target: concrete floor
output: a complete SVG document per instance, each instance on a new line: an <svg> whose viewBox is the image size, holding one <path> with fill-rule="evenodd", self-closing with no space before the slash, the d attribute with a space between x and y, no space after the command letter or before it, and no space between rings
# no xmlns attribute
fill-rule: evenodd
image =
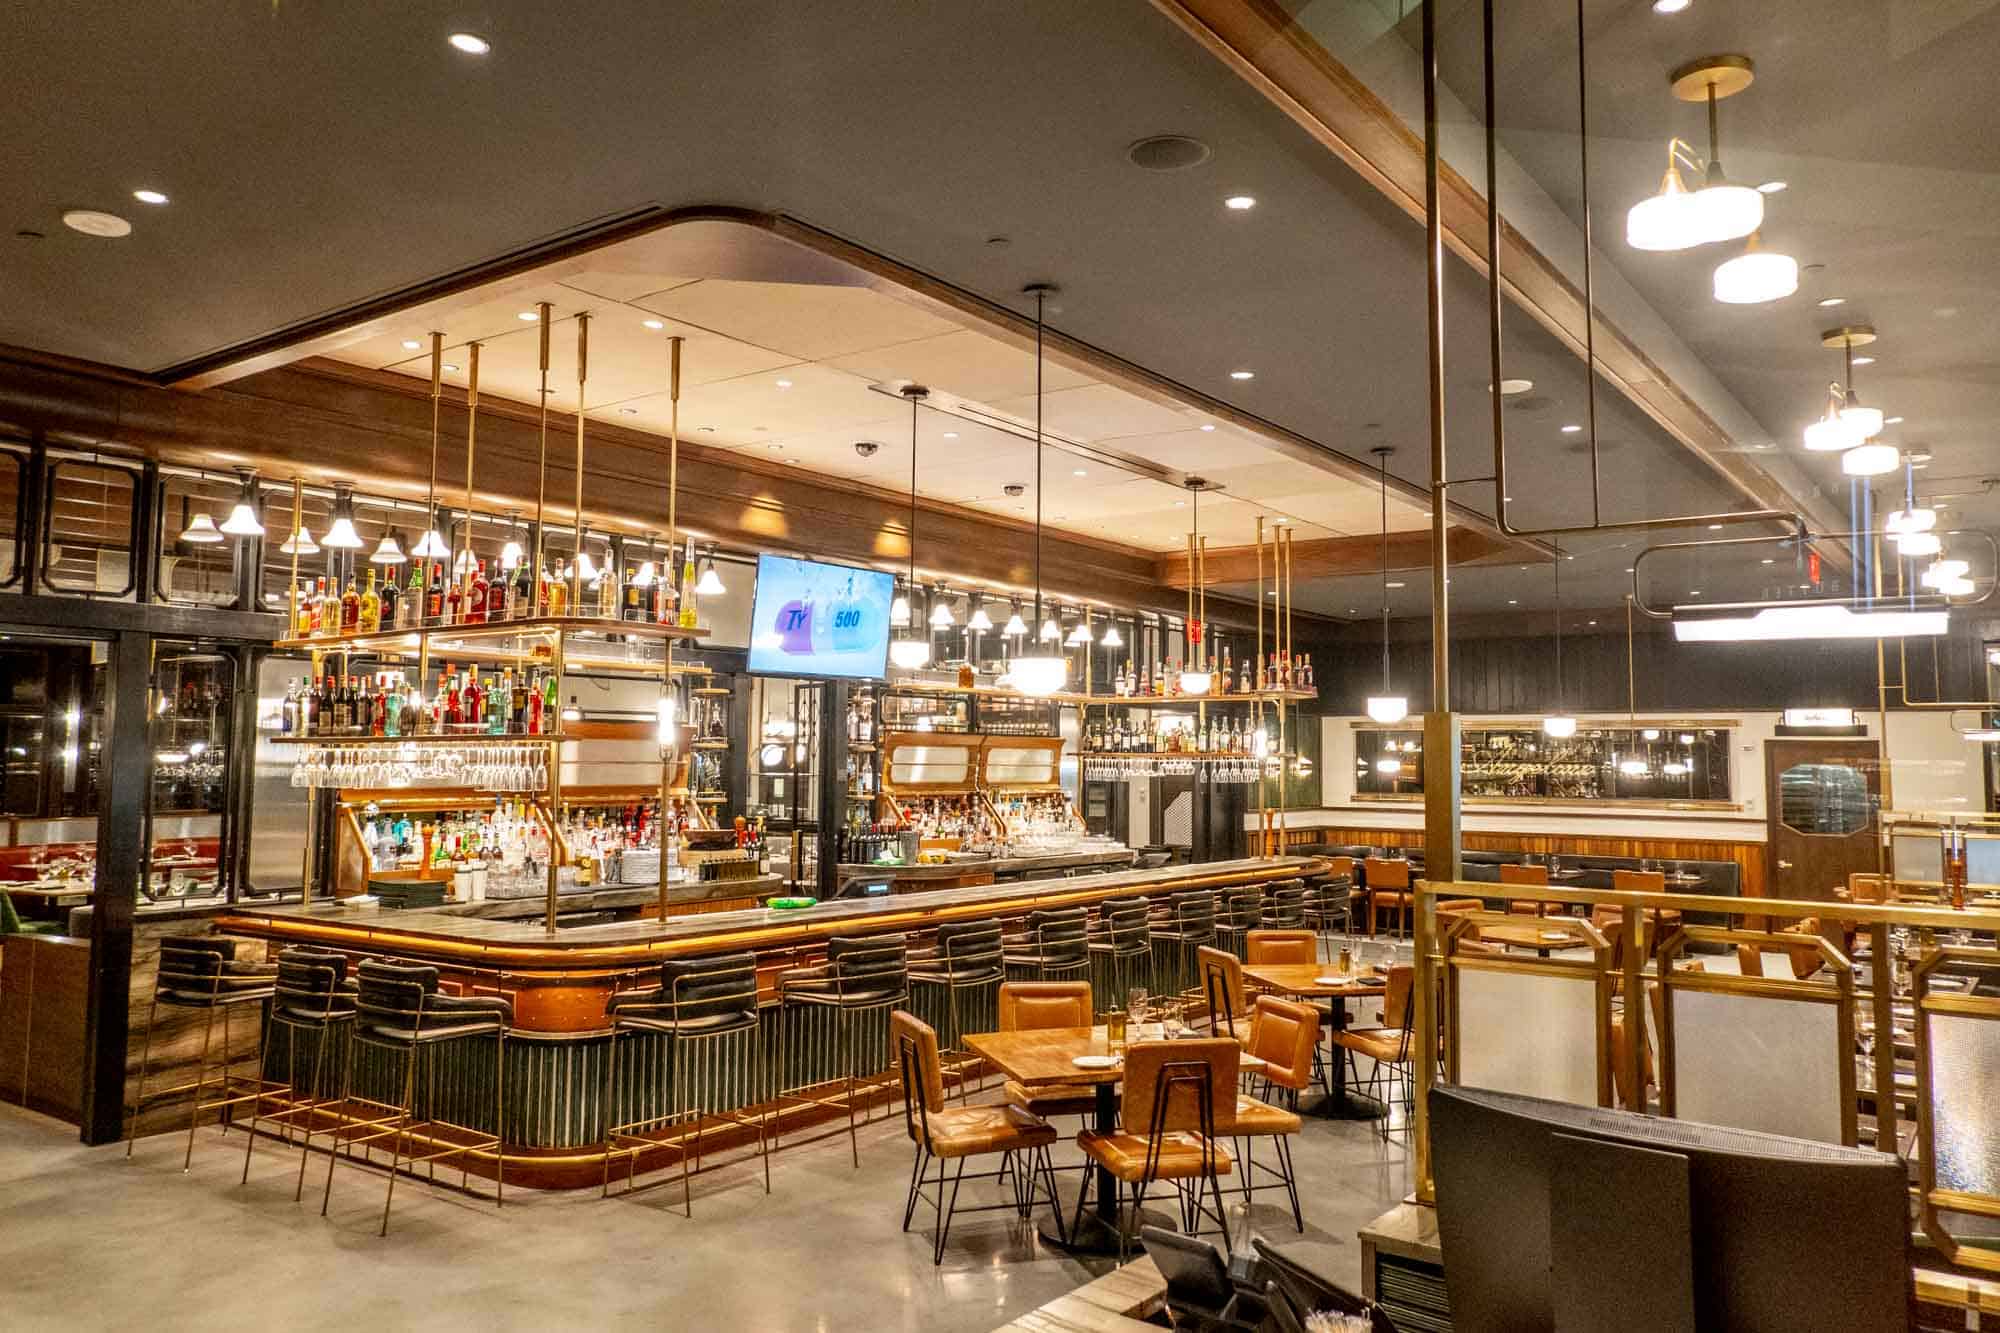
<svg viewBox="0 0 2000 1333"><path fill-rule="evenodd" d="M268 1139L257 1143L248 1185L238 1185L244 1138L203 1130L190 1174L180 1172L181 1141L168 1135L144 1140L129 1163L122 1146L83 1148L70 1127L11 1106L0 1106L0 1321L8 1330L121 1328L306 1329L633 1327L679 1330L988 1330L1104 1271L1044 1249L1029 1229L999 1212L957 1219L942 1267L933 1268L928 1225L898 1230L912 1154L897 1117L864 1128L857 1172L843 1135L786 1150L772 1160L772 1194L764 1195L754 1157L696 1178L693 1221L680 1215L678 1179L628 1199L510 1190L506 1207L401 1180L389 1237L376 1236L384 1176L345 1168L336 1176L330 1216L320 1217L316 1192L325 1160L315 1155L306 1202L292 1203L298 1153ZM1407 1156L1400 1144L1384 1145L1370 1125L1309 1120L1296 1150L1307 1229L1299 1236L1278 1193L1259 1194L1252 1229L1337 1280L1359 1289L1358 1229L1408 1192ZM1059 1177L1073 1205L1074 1172Z"/></svg>

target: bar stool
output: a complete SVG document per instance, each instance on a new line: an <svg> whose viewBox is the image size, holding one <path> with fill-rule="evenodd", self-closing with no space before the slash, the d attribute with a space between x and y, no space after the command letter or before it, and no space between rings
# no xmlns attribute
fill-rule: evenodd
<svg viewBox="0 0 2000 1333"><path fill-rule="evenodd" d="M1098 929L1088 943L1093 989L1106 998L1106 1005L1116 1007L1133 987L1151 987L1150 903L1144 898L1107 899L1100 906Z"/></svg>
<svg viewBox="0 0 2000 1333"><path fill-rule="evenodd" d="M1024 933L1003 939L1003 958L1008 980L1051 980L1069 978L1086 978L1090 969L1088 946L1088 917L1084 908L1041 909L1029 912Z"/></svg>
<svg viewBox="0 0 2000 1333"><path fill-rule="evenodd" d="M389 1115L335 1127L321 1211L325 1215L341 1146L353 1164L353 1147L388 1137L392 1147L380 1234L386 1236L398 1168L403 1164L429 1163L434 1182L436 1160L458 1156L464 1184L470 1154L491 1152L495 1165L495 1206L504 1205L505 1040L513 1015L511 1002L501 997L447 995L438 990L439 974L435 967L363 960L357 970L356 1014L343 1081L342 1101L391 1111ZM443 1054L460 1043L483 1042L491 1037L494 1129L483 1135L476 1127L449 1122L438 1113L454 1089L442 1086L436 1065ZM379 1050L398 1060L399 1103L356 1095L352 1088L354 1063L361 1049ZM413 1151L405 1158L405 1144L420 1132L428 1136L440 1131L477 1136L419 1156ZM343 1130L364 1131L344 1138Z"/></svg>
<svg viewBox="0 0 2000 1333"><path fill-rule="evenodd" d="M1297 929L1306 926L1306 886L1302 880L1288 880L1267 887L1261 903L1258 920L1261 929Z"/></svg>
<svg viewBox="0 0 2000 1333"><path fill-rule="evenodd" d="M252 1081L232 1073L230 1014L236 1009L261 1004L273 996L278 972L276 965L235 961L236 941L206 936L171 936L163 938L153 994L149 1004L138 1087L128 1114L128 1158L134 1153L138 1116L145 1103L152 1036L159 1006L200 1010L206 1013L195 1082L173 1086L155 1095L166 1096L192 1091L183 1171L189 1171L195 1134L202 1111L228 1109L256 1098L264 1087L262 1067ZM216 1013L223 1015L224 1043L221 1061L210 1059ZM216 1073L221 1096L204 1102L211 1072ZM238 1091L245 1084L255 1084L251 1091Z"/></svg>
<svg viewBox="0 0 2000 1333"><path fill-rule="evenodd" d="M942 1052L951 1057L950 1069L959 1082L961 1101L969 1096L968 1069L981 1063L962 1046L964 1033L995 1030L998 992L1005 979L1002 928L998 918L985 921L941 924L935 931L933 948L909 954L912 1005L936 1031Z"/></svg>
<svg viewBox="0 0 2000 1333"><path fill-rule="evenodd" d="M670 1090L666 1112L607 1125L602 1192L607 1197L611 1158L622 1153L627 1158L629 1191L638 1154L661 1143L648 1133L692 1121L693 1147L684 1132L678 1142L686 1217L691 1217L691 1158L698 1164L705 1121L718 1120L756 1130L766 1193L770 1193L769 1152L763 1117L743 1114L742 1107L758 1104L766 1053L757 1000L756 955L746 952L700 959L668 961L662 965L657 986L618 992L606 1003L613 1033L606 1060L605 1113L610 1119L623 1107L658 1106L664 1083ZM620 1045L632 1047L631 1072L623 1089L619 1085Z"/></svg>
<svg viewBox="0 0 2000 1333"><path fill-rule="evenodd" d="M1202 889L1171 894L1166 910L1154 919L1151 930L1155 982L1162 993L1173 996L1184 1004L1199 997L1200 989L1196 957L1198 949L1214 945L1216 938L1216 900L1213 891Z"/></svg>
<svg viewBox="0 0 2000 1333"><path fill-rule="evenodd" d="M1247 933L1258 926L1261 915L1262 891L1258 886L1222 890L1218 904L1215 947L1241 957Z"/></svg>
<svg viewBox="0 0 2000 1333"><path fill-rule="evenodd" d="M260 1070L266 1070L273 1032L283 1032L286 1079L281 1083L267 1083L254 1099L240 1183L247 1183L254 1141L264 1102L280 1097L285 1105L273 1114L261 1117L268 1125L276 1125L289 1142L288 1130L296 1123L302 1128L300 1161L294 1201L301 1199L315 1118L323 1108L338 1105L338 1098L328 1095L344 1060L356 1012L356 992L347 984L345 955L294 947L279 954L274 998L266 1016L259 1061ZM301 1086L297 1074L300 1043L307 1038L313 1043L309 1081ZM329 1047L340 1046L329 1064Z"/></svg>
<svg viewBox="0 0 2000 1333"><path fill-rule="evenodd" d="M853 1165L859 1167L855 1101L863 1070L872 1075L890 1068L887 1016L908 1001L909 989L906 939L899 935L885 938L833 937L828 941L823 965L786 970L779 978L783 1027L781 1046L782 1067L777 1099L830 1108L843 1104L823 1098L797 1096L798 1092L843 1080ZM837 1071L828 1078L811 1078L800 1055L801 1043L813 1034L807 1031L808 1015L820 1016L810 1021L830 1023ZM869 1025L869 1044L865 1055L861 1040L863 1024ZM804 1082L785 1084L796 1073Z"/></svg>
<svg viewBox="0 0 2000 1333"><path fill-rule="evenodd" d="M1331 857L1329 874L1308 882L1305 903L1306 924L1317 932L1323 942L1325 955L1331 959L1337 955L1338 947L1334 939L1334 921L1339 920L1341 934L1353 935L1353 892L1352 857Z"/></svg>

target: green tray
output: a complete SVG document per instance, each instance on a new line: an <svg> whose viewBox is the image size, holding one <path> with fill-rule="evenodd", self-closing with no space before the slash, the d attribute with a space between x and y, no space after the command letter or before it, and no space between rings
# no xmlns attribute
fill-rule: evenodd
<svg viewBox="0 0 2000 1333"><path fill-rule="evenodd" d="M817 906L818 899L813 897L796 897L774 896L766 900L767 908L774 910L797 910Z"/></svg>

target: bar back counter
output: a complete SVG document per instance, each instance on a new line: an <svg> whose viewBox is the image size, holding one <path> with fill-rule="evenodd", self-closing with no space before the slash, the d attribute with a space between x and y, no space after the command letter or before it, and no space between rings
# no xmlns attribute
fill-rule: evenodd
<svg viewBox="0 0 2000 1333"><path fill-rule="evenodd" d="M858 1016L831 1005L784 1004L778 978L788 970L822 963L833 938L903 939L914 950L928 946L940 925L996 921L1012 934L1034 910L1095 907L1106 900L1267 885L1326 873L1323 858L1288 856L1114 872L835 902L795 911L760 908L605 921L601 910L568 913L583 924L547 930L541 920L498 920L445 909L385 911L330 904L232 908L214 922L221 934L265 941L273 953L292 947L344 955L350 972L362 958L435 967L445 993L506 998L512 1005L511 1025L502 1037L450 1042L425 1053L417 1114L500 1139L507 1183L555 1189L597 1186L604 1177L607 1127L651 1121L677 1106L719 1111L756 1108L777 1135L844 1114L845 1102L889 1095L888 1006ZM671 1036L643 1031L614 1031L606 1007L615 992L659 985L662 963L746 954L755 956L760 1021L737 1040L709 1043L677 1070ZM402 1066L335 1026L320 1034L279 1024L266 1035L265 1074L304 1095L337 1099L325 1115L335 1119L341 1094L395 1105L403 1097ZM995 994L966 994L945 986L911 985L906 1005L945 1034L992 1029ZM675 1136L683 1126L660 1134L657 1149L640 1148L618 1173L677 1163ZM802 1089L845 1084L851 1074L869 1085L842 1098L790 1096ZM473 1170L491 1174L489 1154L474 1154ZM612 1042L618 1041L615 1091L610 1080ZM708 1137L719 1147L729 1138L727 1126ZM334 1042L322 1060L312 1044ZM1124 998L1098 996L1100 1010Z"/></svg>

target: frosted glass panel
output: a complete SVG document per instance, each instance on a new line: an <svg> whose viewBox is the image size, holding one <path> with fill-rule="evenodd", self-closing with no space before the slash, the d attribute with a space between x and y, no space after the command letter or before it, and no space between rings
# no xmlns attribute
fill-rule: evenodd
<svg viewBox="0 0 2000 1333"><path fill-rule="evenodd" d="M943 746L904 745L894 751L887 776L891 783L901 785L930 784L945 784L969 786L971 781L972 750L963 747Z"/></svg>
<svg viewBox="0 0 2000 1333"><path fill-rule="evenodd" d="M1985 837L1972 837L1967 839L1967 871L1969 881L1976 884L2000 884L2000 839Z"/></svg>
<svg viewBox="0 0 2000 1333"><path fill-rule="evenodd" d="M1925 833L1901 833L1894 835L1892 846L1892 867L1895 878L1903 880L1936 881L1942 879L1942 856L1939 838L1935 832Z"/></svg>
<svg viewBox="0 0 2000 1333"><path fill-rule="evenodd" d="M1593 1106L1598 1104L1595 981L1467 968L1458 971L1459 1019L1459 1077L1462 1084Z"/></svg>
<svg viewBox="0 0 2000 1333"><path fill-rule="evenodd" d="M1060 752L1048 746L1028 747L989 745L986 763L986 776L991 785L997 787L1051 785L1057 780L1056 765Z"/></svg>
<svg viewBox="0 0 2000 1333"><path fill-rule="evenodd" d="M1838 1143L1842 1136L1840 1077L1842 1055L1837 1046L1837 1012L1832 1004L1741 996L1676 988L1673 999L1677 1118Z"/></svg>
<svg viewBox="0 0 2000 1333"><path fill-rule="evenodd" d="M1936 1185L1942 1189L2000 1196L2000 1125L1991 1112L2000 1102L2000 1022L1963 1016L1933 1015L1929 1018Z"/></svg>

